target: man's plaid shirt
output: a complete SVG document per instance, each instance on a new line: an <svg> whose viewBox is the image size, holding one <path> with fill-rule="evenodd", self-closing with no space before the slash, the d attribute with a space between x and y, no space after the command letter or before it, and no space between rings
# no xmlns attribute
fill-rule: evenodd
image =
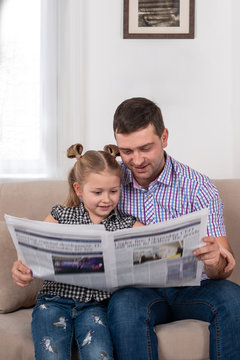
<svg viewBox="0 0 240 360"><path fill-rule="evenodd" d="M133 215L139 221L147 225L166 221L205 208L209 208L209 213L207 231L208 236L220 237L226 235L223 214L223 204L216 188L212 181L207 177L185 165L181 164L165 153L166 159L165 167L157 179L152 182L147 190L142 187L137 183L129 169L122 163L122 184L120 201L118 208L121 213ZM206 278L206 274L202 274L202 279Z"/></svg>

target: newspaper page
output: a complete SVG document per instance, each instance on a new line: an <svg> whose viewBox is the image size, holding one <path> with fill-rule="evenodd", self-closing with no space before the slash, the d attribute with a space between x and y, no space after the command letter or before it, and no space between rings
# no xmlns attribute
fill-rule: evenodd
<svg viewBox="0 0 240 360"><path fill-rule="evenodd" d="M101 234L104 238L106 232L103 225L66 225L23 219L5 215L6 222L18 254L24 264L32 270L33 276L42 279L77 285L90 288L103 289L108 288L104 269Z"/></svg>
<svg viewBox="0 0 240 360"><path fill-rule="evenodd" d="M113 232L106 231L103 225L70 225L50 223L13 217L9 215L5 215L6 222L18 253L23 263L31 269L34 277L92 288L114 291L119 288L128 286L147 287L161 287L199 285L203 266L192 253L193 250L203 245L201 240L206 234L208 210L204 209L166 222L135 228L120 230Z"/></svg>
<svg viewBox="0 0 240 360"><path fill-rule="evenodd" d="M123 287L129 284L140 287L160 287L189 286L200 285L201 276L203 269L203 263L199 261L193 254L193 250L204 245L202 239L207 233L207 228L208 210L205 209L162 223L136 228L131 232L124 230L113 233L114 241L114 247L116 270L116 276L117 288Z"/></svg>

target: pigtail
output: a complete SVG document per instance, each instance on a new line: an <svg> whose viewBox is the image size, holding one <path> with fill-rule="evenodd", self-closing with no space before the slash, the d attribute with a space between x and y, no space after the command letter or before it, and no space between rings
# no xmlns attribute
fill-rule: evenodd
<svg viewBox="0 0 240 360"><path fill-rule="evenodd" d="M78 159L81 158L83 150L83 146L79 143L72 145L67 149L67 157L70 158L74 158Z"/></svg>
<svg viewBox="0 0 240 360"><path fill-rule="evenodd" d="M112 144L108 144L110 145L105 145L104 147L104 151L108 152L109 153L113 156L115 157L120 156L120 154L119 150L117 146Z"/></svg>
<svg viewBox="0 0 240 360"><path fill-rule="evenodd" d="M73 187L74 181L75 183L75 179L74 166L70 171L68 177L68 179L69 189L67 197L63 204L63 206L70 207L74 207L79 206L80 202L80 200L75 191Z"/></svg>
<svg viewBox="0 0 240 360"><path fill-rule="evenodd" d="M63 205L67 207L72 207L79 206L80 202L80 200L78 196L77 196L73 187L73 184L77 181L75 172L78 161L77 161L70 171L68 176L69 190L67 198ZM82 157L83 147L81 144L77 143L78 144L71 145L67 150L67 157L70 158L76 158L77 160L81 158Z"/></svg>

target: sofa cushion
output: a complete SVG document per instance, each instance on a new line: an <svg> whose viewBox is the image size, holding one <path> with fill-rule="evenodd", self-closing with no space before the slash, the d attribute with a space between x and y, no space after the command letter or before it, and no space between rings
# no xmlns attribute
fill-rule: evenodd
<svg viewBox="0 0 240 360"><path fill-rule="evenodd" d="M11 277L11 270L13 263L17 258L17 254L13 243L5 222L1 221L0 224L0 239L1 243L0 260L0 286L1 290L0 295L0 313L5 313L14 311L20 308L25 308L33 306L35 302L36 296L43 281L35 279L31 284L31 285L25 288L21 288L14 283Z"/></svg>
<svg viewBox="0 0 240 360"><path fill-rule="evenodd" d="M32 309L23 309L16 312L11 313L7 314L0 314L0 337L1 341L0 352L0 359L3 360L34 360L34 347L31 334L31 321ZM80 360L75 345L73 348L72 360Z"/></svg>
<svg viewBox="0 0 240 360"><path fill-rule="evenodd" d="M183 320L161 325L156 325L155 331L158 337L158 349L159 359L164 360L174 359L175 360L209 360L209 333L208 329L209 323L197 320Z"/></svg>
<svg viewBox="0 0 240 360"><path fill-rule="evenodd" d="M31 324L31 315L32 311L29 309L25 309L19 311L8 314L0 314L0 337L1 341L0 352L0 359L5 359L12 360L16 359L21 360L34 360L34 348L32 340L30 328Z"/></svg>

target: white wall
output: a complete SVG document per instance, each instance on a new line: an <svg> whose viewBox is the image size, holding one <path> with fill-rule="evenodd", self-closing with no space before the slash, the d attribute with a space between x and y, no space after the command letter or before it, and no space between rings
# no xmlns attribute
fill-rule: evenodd
<svg viewBox="0 0 240 360"><path fill-rule="evenodd" d="M195 19L195 39L168 39L123 39L122 31L123 17L123 0L80 0L85 5L78 9L84 13L71 15L85 20L81 35L76 39L81 61L81 71L74 81L81 81L81 91L79 95L84 101L82 112L78 110L80 121L84 123L84 133L75 133L75 139L69 139L71 145L77 138L90 149L100 149L107 143L114 142L112 127L112 120L115 109L124 99L136 96L142 96L152 99L161 107L166 125L170 133L169 144L167 150L173 157L214 178L225 178L240 177L240 121L239 117L240 109L239 101L240 89L240 59L238 17L240 7L239 0L196 0Z"/></svg>

